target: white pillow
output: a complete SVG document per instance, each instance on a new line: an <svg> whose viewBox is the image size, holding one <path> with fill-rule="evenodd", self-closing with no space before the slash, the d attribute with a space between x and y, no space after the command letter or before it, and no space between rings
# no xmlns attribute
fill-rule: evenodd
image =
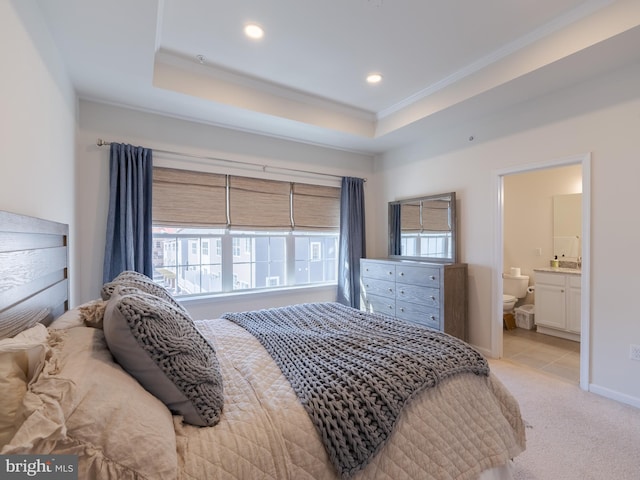
<svg viewBox="0 0 640 480"><path fill-rule="evenodd" d="M35 326L18 334L14 337L0 340L0 397L0 449L9 442L18 428L16 414L21 404L29 383L40 373L44 364L46 354L49 348L47 344L48 331L43 324L36 324Z"/></svg>
<svg viewBox="0 0 640 480"><path fill-rule="evenodd" d="M76 327L84 326L84 322L80 311L77 307L66 311L62 315L58 317L50 324L48 328L52 330L59 330Z"/></svg>
<svg viewBox="0 0 640 480"><path fill-rule="evenodd" d="M10 442L0 450L0 454L67 454L78 455L78 478L107 479L156 479L177 477L178 463L173 419L169 410L115 363L106 345L103 331L95 328L79 327L50 333L51 352L40 375L31 384L24 398L21 412L26 418Z"/></svg>

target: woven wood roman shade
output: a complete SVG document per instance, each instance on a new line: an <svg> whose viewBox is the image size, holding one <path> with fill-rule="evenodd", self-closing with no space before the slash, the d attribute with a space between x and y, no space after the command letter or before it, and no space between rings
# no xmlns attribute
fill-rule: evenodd
<svg viewBox="0 0 640 480"><path fill-rule="evenodd" d="M449 202L441 201L431 200L427 202L411 203L403 203L401 207L401 228L402 232L447 232L451 230L449 219Z"/></svg>
<svg viewBox="0 0 640 480"><path fill-rule="evenodd" d="M338 230L340 226L340 187L323 186L307 184L295 183L293 186L293 216L295 228L299 230Z"/></svg>
<svg viewBox="0 0 640 480"><path fill-rule="evenodd" d="M451 227L449 217L449 201L430 201L428 202L423 202L423 228L425 231L442 232L447 232L451 230Z"/></svg>
<svg viewBox="0 0 640 480"><path fill-rule="evenodd" d="M223 227L227 226L226 203L226 175L224 175L156 167L153 170L153 224L158 225L165 225L203 227Z"/></svg>
<svg viewBox="0 0 640 480"><path fill-rule="evenodd" d="M291 187L289 182L277 181L235 176L229 176L230 222L231 228L251 228L266 229L270 228L279 229L291 227L290 204L290 193Z"/></svg>
<svg viewBox="0 0 640 480"><path fill-rule="evenodd" d="M401 206L401 230L404 232L420 232L422 229L421 212L420 203L403 203Z"/></svg>
<svg viewBox="0 0 640 480"><path fill-rule="evenodd" d="M153 221L154 225L205 227L259 230L334 230L338 230L340 223L340 188L236 176L231 176L166 168L155 167L153 183Z"/></svg>

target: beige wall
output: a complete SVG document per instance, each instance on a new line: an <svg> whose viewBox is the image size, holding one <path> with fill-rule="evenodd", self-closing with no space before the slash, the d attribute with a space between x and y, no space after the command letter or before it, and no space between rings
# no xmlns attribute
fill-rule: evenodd
<svg viewBox="0 0 640 480"><path fill-rule="evenodd" d="M492 328L499 324L493 317L493 285L497 283L502 265L496 266L497 222L497 197L499 173L510 169L525 168L591 152L591 264L591 346L591 390L640 406L640 363L629 360L629 344L640 344L640 327L633 306L619 299L634 298L633 291L638 284L633 273L640 268L640 260L632 253L640 242L640 222L633 221L620 205L637 205L637 187L640 176L640 147L637 134L640 128L640 64L629 67L516 107L481 121L471 119L447 130L425 133L425 141L387 154L377 160L376 181L380 195L370 207L378 215L378 226L370 254L384 255L386 232L386 202L402 197L455 190L458 196L461 231L461 261L469 262L470 314L470 341L485 351L492 351Z"/></svg>
<svg viewBox="0 0 640 480"><path fill-rule="evenodd" d="M4 65L0 77L0 166L0 209L17 213L44 218L70 224L71 238L74 239L75 225L74 151L75 141L75 95L71 84L38 10L30 1L0 1L0 56ZM71 274L71 297L73 301L76 282ZM71 271L74 267L72 242L71 247Z"/></svg>

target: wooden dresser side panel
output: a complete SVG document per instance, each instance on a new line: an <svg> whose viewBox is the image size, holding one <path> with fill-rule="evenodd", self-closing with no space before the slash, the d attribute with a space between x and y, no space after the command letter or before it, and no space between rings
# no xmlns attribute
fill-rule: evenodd
<svg viewBox="0 0 640 480"><path fill-rule="evenodd" d="M444 283L441 292L444 298L442 303L444 312L444 332L467 341L468 322L467 264L454 264L444 266Z"/></svg>

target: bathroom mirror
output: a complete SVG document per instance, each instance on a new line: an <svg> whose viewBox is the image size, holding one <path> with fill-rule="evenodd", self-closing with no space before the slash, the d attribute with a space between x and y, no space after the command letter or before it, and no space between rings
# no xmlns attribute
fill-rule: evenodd
<svg viewBox="0 0 640 480"><path fill-rule="evenodd" d="M455 191L442 194L412 198L390 202L388 207L389 229L389 257L396 258L418 259L443 263L446 262L457 263L456 200Z"/></svg>
<svg viewBox="0 0 640 480"><path fill-rule="evenodd" d="M553 197L553 254L559 259L577 260L581 255L582 210L582 194L578 193L576 194L557 195Z"/></svg>

